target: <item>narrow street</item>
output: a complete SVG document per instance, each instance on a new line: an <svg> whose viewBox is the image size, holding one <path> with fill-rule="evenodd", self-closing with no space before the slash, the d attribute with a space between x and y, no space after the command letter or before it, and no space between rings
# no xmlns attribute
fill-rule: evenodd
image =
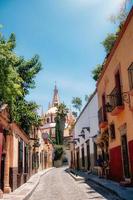
<svg viewBox="0 0 133 200"><path fill-rule="evenodd" d="M67 169L63 167L61 168L56 168L51 171L42 177L39 184L34 192L30 198L30 200L77 200L86 200L91 199L95 200L97 199L101 200L105 199L110 200L120 200L119 198L105 190L105 189L99 187L99 186L92 183L86 183L82 181L76 181L64 170Z"/></svg>

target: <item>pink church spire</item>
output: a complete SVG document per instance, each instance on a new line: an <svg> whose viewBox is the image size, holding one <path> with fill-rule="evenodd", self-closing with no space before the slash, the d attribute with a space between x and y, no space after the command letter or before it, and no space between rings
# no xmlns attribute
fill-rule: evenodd
<svg viewBox="0 0 133 200"><path fill-rule="evenodd" d="M52 103L52 107L58 106L60 103L60 101L58 91L56 84L55 82L55 84L54 93Z"/></svg>

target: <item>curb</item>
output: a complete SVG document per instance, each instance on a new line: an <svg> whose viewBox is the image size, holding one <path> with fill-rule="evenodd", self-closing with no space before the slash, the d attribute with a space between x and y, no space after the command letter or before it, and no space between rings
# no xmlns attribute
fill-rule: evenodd
<svg viewBox="0 0 133 200"><path fill-rule="evenodd" d="M76 176L70 172L68 172L71 177L76 181L80 181L84 180L84 178L80 176Z"/></svg>
<svg viewBox="0 0 133 200"><path fill-rule="evenodd" d="M101 186L112 193L113 194L117 195L120 199L121 197L121 200L127 200L120 195L118 194L120 193L118 193L112 189L108 187L103 184L96 181L88 177L88 178L85 179L88 180L89 180L98 185Z"/></svg>
<svg viewBox="0 0 133 200"><path fill-rule="evenodd" d="M46 174L53 169L55 169L53 168L55 167L51 168L46 171L45 172L40 174L40 176L39 176L37 181L35 185L31 190L32 191L28 191L30 192L21 200L28 200L32 194L35 190L39 183L42 176ZM28 181L27 182L28 184Z"/></svg>
<svg viewBox="0 0 133 200"><path fill-rule="evenodd" d="M4 196L3 200L5 199L6 200L6 199L11 200L28 200L32 194L35 190L39 183L42 176L46 174L53 169L55 168L53 167L51 168L50 168L42 172L43 171L41 171L36 174L35 174L32 176L30 178L26 183L22 185L14 191L9 194L4 194ZM20 193L24 193L23 192L27 194L23 195ZM27 193L27 188L29 188L29 190Z"/></svg>
<svg viewBox="0 0 133 200"><path fill-rule="evenodd" d="M120 198L122 199L120 200L128 200L124 198L120 195L119 194L117 191L115 191L109 187L105 186L104 184L100 183L95 180L88 177L86 178L87 177L76 176L69 171L68 170L69 175L76 181L78 181L85 180L85 181L89 180L94 183L104 188L109 191L113 194L114 194Z"/></svg>

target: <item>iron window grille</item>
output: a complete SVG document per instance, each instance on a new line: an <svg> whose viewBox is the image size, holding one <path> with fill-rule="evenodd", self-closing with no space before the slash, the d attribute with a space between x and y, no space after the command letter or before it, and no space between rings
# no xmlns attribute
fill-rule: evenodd
<svg viewBox="0 0 133 200"><path fill-rule="evenodd" d="M115 87L112 91L110 95L108 95L110 104L112 106L112 110L116 108L118 106L122 106L123 104L123 99L122 94L118 87Z"/></svg>
<svg viewBox="0 0 133 200"><path fill-rule="evenodd" d="M111 125L110 123L110 135L111 139L115 139L116 137L115 130L115 126L113 122Z"/></svg>
<svg viewBox="0 0 133 200"><path fill-rule="evenodd" d="M106 108L102 107L101 107L98 112L99 125L101 122L106 122L107 120Z"/></svg>
<svg viewBox="0 0 133 200"><path fill-rule="evenodd" d="M131 91L133 88L133 63L129 66L128 70L128 74L129 82L129 87Z"/></svg>
<svg viewBox="0 0 133 200"><path fill-rule="evenodd" d="M18 173L22 173L23 171L23 142L24 141L20 140L18 146Z"/></svg>

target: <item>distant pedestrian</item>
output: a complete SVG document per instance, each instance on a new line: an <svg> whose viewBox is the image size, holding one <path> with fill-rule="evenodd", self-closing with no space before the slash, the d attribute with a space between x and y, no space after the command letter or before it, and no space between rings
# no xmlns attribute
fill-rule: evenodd
<svg viewBox="0 0 133 200"><path fill-rule="evenodd" d="M105 160L103 160L101 155L99 155L97 161L98 171L98 175L100 179L101 177L102 179L103 175L104 161Z"/></svg>

